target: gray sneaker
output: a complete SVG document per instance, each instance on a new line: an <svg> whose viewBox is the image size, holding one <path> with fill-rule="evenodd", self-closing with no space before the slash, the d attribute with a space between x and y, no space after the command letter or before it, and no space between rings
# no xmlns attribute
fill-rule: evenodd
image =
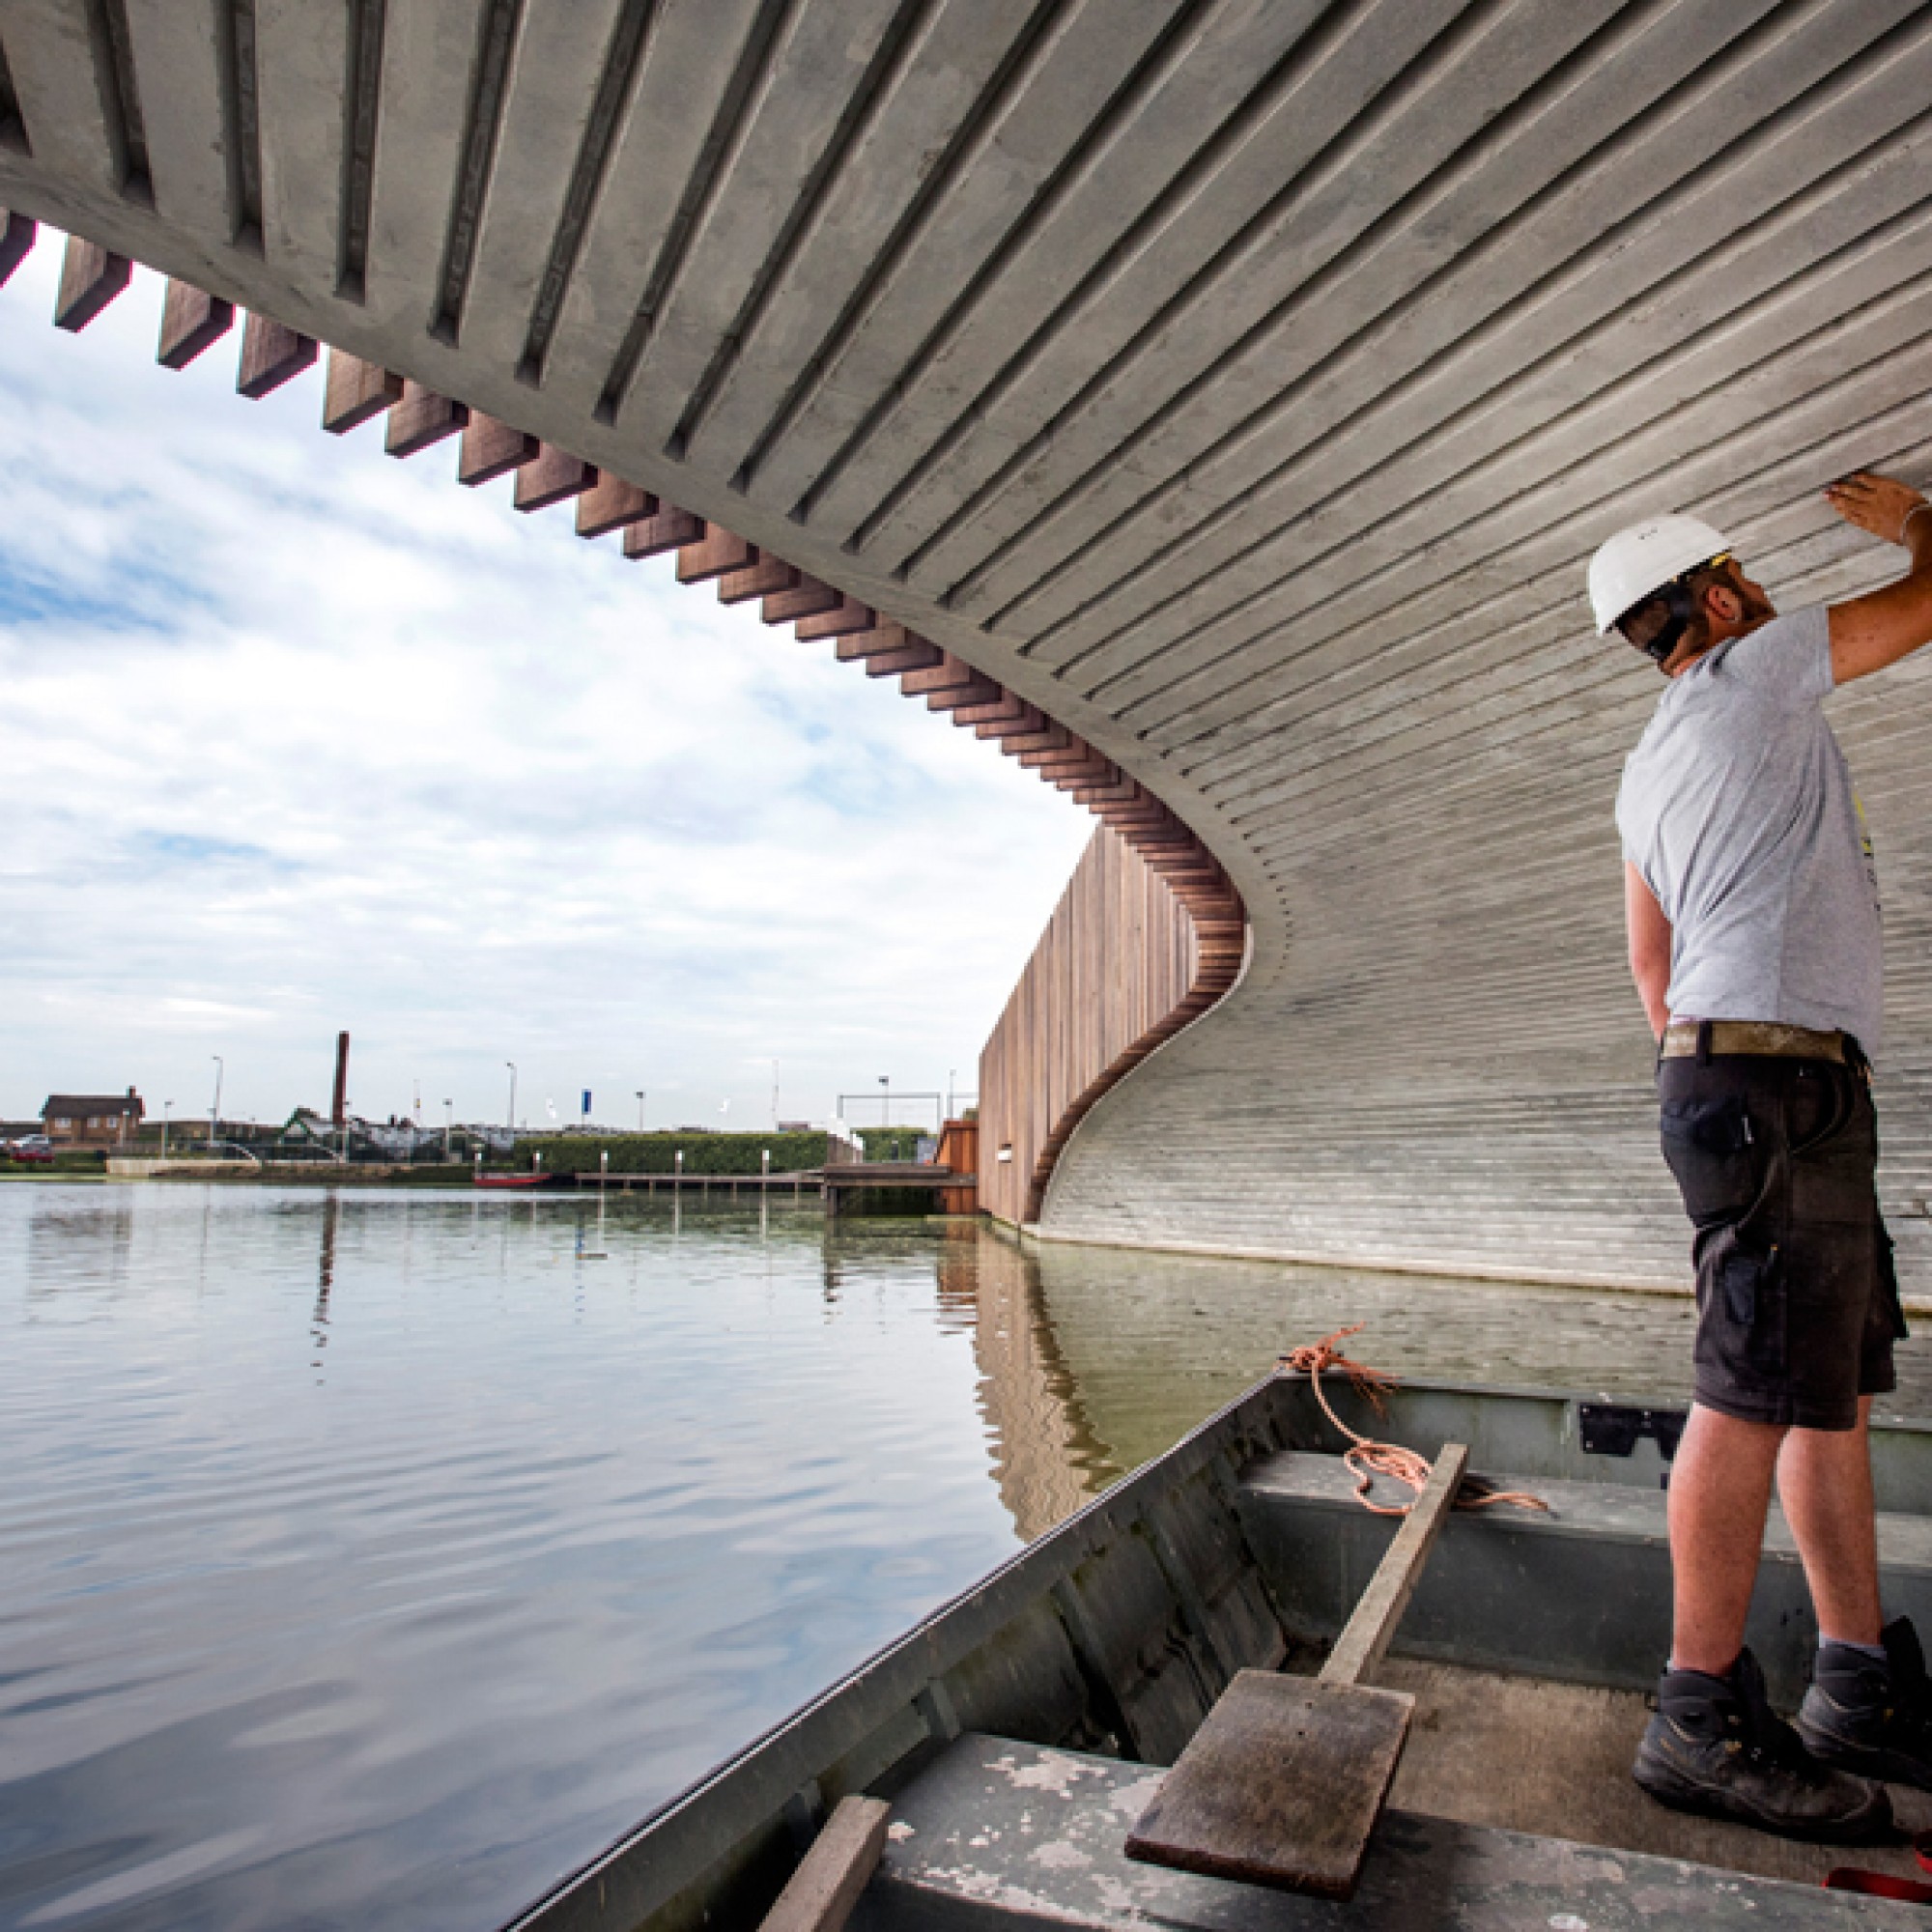
<svg viewBox="0 0 1932 1932"><path fill-rule="evenodd" d="M1634 1769L1634 1780L1655 1799L1675 1808L1717 1816L1786 1836L1843 1843L1868 1843L1889 1833L1893 1820L1889 1800L1882 1785L1817 1762L1797 1733L1769 1708L1760 1667L1747 1649L1726 1679L1687 1671L1665 1672L1659 1685L1658 1707L1640 1744Z"/></svg>
<svg viewBox="0 0 1932 1932"><path fill-rule="evenodd" d="M1820 1649L1814 1680L1803 1702L1795 1724L1805 1746L1817 1759L1862 1776L1932 1790L1932 1689L1918 1638L1909 1619L1899 1618L1883 1631L1884 1662L1838 1644Z"/></svg>

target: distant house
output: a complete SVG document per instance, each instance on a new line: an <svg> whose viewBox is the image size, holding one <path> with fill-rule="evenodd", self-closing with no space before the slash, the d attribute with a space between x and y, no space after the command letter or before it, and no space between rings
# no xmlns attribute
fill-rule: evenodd
<svg viewBox="0 0 1932 1932"><path fill-rule="evenodd" d="M43 1130L55 1144L87 1147L121 1146L135 1136L145 1114L144 1104L131 1086L123 1096L50 1094L41 1111Z"/></svg>

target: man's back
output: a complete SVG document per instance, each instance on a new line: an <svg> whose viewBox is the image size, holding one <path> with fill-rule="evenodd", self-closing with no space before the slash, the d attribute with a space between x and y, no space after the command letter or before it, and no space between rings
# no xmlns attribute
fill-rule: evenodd
<svg viewBox="0 0 1932 1932"><path fill-rule="evenodd" d="M1671 681L1626 768L1616 811L1626 858L1636 867L1672 925L1669 1007L1679 1016L1771 1021L1851 1034L1871 1053L1878 1046L1882 1022L1882 950L1875 878L1846 764L1820 706L1833 686L1827 613L1816 607L1779 617L1711 651Z"/></svg>

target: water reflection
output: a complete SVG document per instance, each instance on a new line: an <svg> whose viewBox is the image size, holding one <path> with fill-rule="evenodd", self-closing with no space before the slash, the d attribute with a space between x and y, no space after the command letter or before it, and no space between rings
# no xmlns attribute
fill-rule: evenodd
<svg viewBox="0 0 1932 1932"><path fill-rule="evenodd" d="M1134 1468L1269 1370L1279 1353L1354 1322L1365 1324L1349 1349L1357 1358L1399 1375L1501 1385L1562 1388L1689 1399L1693 1307L1688 1297L1609 1293L1044 1243L1035 1257L1041 1309L1097 1444L1121 1467ZM1919 1333L1897 1348L1899 1389L1878 1406L1889 1417L1932 1415L1932 1321L1918 1320Z"/></svg>
<svg viewBox="0 0 1932 1932"><path fill-rule="evenodd" d="M329 1300L333 1282L336 1238L340 1215L340 1201L332 1190L322 1205L317 1293L311 1320L312 1337L316 1354L312 1365L319 1370L323 1367L322 1352L327 1347L329 1317Z"/></svg>
<svg viewBox="0 0 1932 1932"><path fill-rule="evenodd" d="M980 1404L992 1440L994 1479L1020 1536L1031 1541L1059 1522L1123 1471L1100 1445L1087 1420L1079 1394L1043 1310L1037 1264L1005 1240L953 1232L941 1242L937 1270L940 1301L971 1325L980 1378Z"/></svg>

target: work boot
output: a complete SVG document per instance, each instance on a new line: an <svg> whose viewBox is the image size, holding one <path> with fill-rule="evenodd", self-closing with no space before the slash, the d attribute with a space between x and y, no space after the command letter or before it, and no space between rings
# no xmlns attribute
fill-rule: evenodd
<svg viewBox="0 0 1932 1932"><path fill-rule="evenodd" d="M1919 1640L1910 1620L1901 1616L1883 1631L1884 1662L1851 1647L1828 1643L1820 1647L1814 1680L1801 1706L1796 1724L1805 1745L1819 1760L1864 1776L1932 1789L1932 1691Z"/></svg>
<svg viewBox="0 0 1932 1932"><path fill-rule="evenodd" d="M1660 1682L1657 1712L1650 1720L1634 1765L1634 1778L1651 1796L1675 1808L1715 1815L1786 1836L1848 1843L1870 1842L1890 1829L1892 1808L1883 1786L1821 1764L1808 1753L1797 1732L1770 1710L1759 1664L1746 1649L1726 1679L1690 1671L1666 1671Z"/></svg>

